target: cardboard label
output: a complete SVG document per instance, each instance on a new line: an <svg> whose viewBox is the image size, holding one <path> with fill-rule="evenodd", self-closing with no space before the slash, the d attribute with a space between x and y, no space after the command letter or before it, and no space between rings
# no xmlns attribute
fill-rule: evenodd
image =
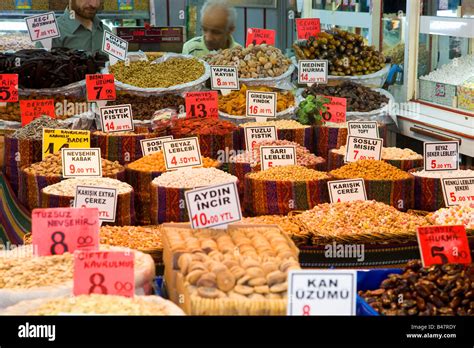
<svg viewBox="0 0 474 348"><path fill-rule="evenodd" d="M459 142L455 141L446 141L442 142L424 142L424 169L427 171L444 171L459 170Z"/></svg>
<svg viewBox="0 0 474 348"><path fill-rule="evenodd" d="M277 133L276 126L244 126L245 134L246 150L253 150L258 143L265 141L277 140Z"/></svg>
<svg viewBox="0 0 474 348"><path fill-rule="evenodd" d="M474 177L469 177L459 178L443 178L441 179L444 198L446 206L466 205L474 202Z"/></svg>
<svg viewBox="0 0 474 348"><path fill-rule="evenodd" d="M211 88L214 90L239 90L240 86L238 76L238 72L237 67L233 66L211 66Z"/></svg>
<svg viewBox="0 0 474 348"><path fill-rule="evenodd" d="M377 121L348 121L348 135L351 136L370 138L380 138L379 134L378 125Z"/></svg>
<svg viewBox="0 0 474 348"><path fill-rule="evenodd" d="M186 105L186 118L218 118L219 114L218 113L218 95L217 91L206 91L202 92L190 92L186 93L185 101Z"/></svg>
<svg viewBox="0 0 474 348"><path fill-rule="evenodd" d="M105 100L106 101L113 101L116 99L116 95L115 82L113 74L94 74L90 75L86 75L86 80L87 98L89 102Z"/></svg>
<svg viewBox="0 0 474 348"><path fill-rule="evenodd" d="M328 60L300 60L298 63L299 68L298 77L298 84L315 84L313 83L322 84L327 84L328 80Z"/></svg>
<svg viewBox="0 0 474 348"><path fill-rule="evenodd" d="M94 251L96 252L79 252L74 255L74 287L73 292L75 296L93 294L114 295L118 295L126 297L133 297L135 292L134 261L134 253L128 252Z"/></svg>
<svg viewBox="0 0 474 348"><path fill-rule="evenodd" d="M62 170L64 178L89 177L102 177L102 170L101 153L100 148L80 149L68 149L62 148Z"/></svg>
<svg viewBox="0 0 474 348"><path fill-rule="evenodd" d="M115 222L116 218L116 211L118 194L117 189L91 186L77 186L74 204L75 208L97 208L99 211L99 219L104 222Z"/></svg>
<svg viewBox="0 0 474 348"><path fill-rule="evenodd" d="M102 47L102 51L107 54L111 55L119 60L123 61L126 59L128 52L128 42L117 36L107 31L104 32Z"/></svg>
<svg viewBox="0 0 474 348"><path fill-rule="evenodd" d="M52 118L56 117L54 99L49 99L47 100L20 100L20 111L21 115L22 127L28 124L33 121L33 120L42 116L48 116Z"/></svg>
<svg viewBox="0 0 474 348"><path fill-rule="evenodd" d="M362 179L352 179L350 180L342 180L332 181L328 182L328 185L330 200L331 203L341 202L362 201L367 201L367 195L364 180Z"/></svg>
<svg viewBox="0 0 474 348"><path fill-rule="evenodd" d="M277 103L277 93L273 92L263 92L249 91L249 89L246 93L246 117L265 117L274 118L276 117Z"/></svg>
<svg viewBox="0 0 474 348"><path fill-rule="evenodd" d="M261 170L263 171L268 169L272 167L284 166L289 165L296 165L296 146L260 146L261 162Z"/></svg>
<svg viewBox="0 0 474 348"><path fill-rule="evenodd" d="M383 139L376 139L352 136L348 136L347 140L347 144L345 160L346 163L351 162L355 162L359 160L363 160L367 159L372 160L380 160L383 146Z"/></svg>
<svg viewBox="0 0 474 348"><path fill-rule="evenodd" d="M464 226L426 226L417 228L417 235L423 266L428 267L432 265L449 263L460 264L471 264L472 260L465 228Z"/></svg>
<svg viewBox="0 0 474 348"><path fill-rule="evenodd" d="M163 137L147 139L140 140L140 143L142 151L143 156L145 156L156 153L157 152L161 152L163 148L162 147L163 142L173 140L173 136L165 136Z"/></svg>
<svg viewBox="0 0 474 348"><path fill-rule="evenodd" d="M276 32L275 30L256 28L248 28L247 33L246 43L246 47L247 47L251 44L255 45L259 45L264 44L274 46L275 44Z"/></svg>
<svg viewBox="0 0 474 348"><path fill-rule="evenodd" d="M26 23L31 41L35 42L38 41L60 37L61 35L59 30L54 12L49 12L39 15L31 16L25 18Z"/></svg>
<svg viewBox="0 0 474 348"><path fill-rule="evenodd" d="M200 166L202 165L202 161L200 149L199 142L197 137L190 137L177 140L167 141L163 142L162 144L165 161L165 165L167 170L171 170L175 169Z"/></svg>
<svg viewBox="0 0 474 348"><path fill-rule="evenodd" d="M332 316L339 315L352 316L356 315L357 275L357 270L291 270L288 275L288 301L287 314L294 316Z"/></svg>
<svg viewBox="0 0 474 348"><path fill-rule="evenodd" d="M230 183L219 185L206 187L184 192L190 221L193 229L214 227L227 225L234 222L240 221L242 217L240 202L236 183Z"/></svg>
<svg viewBox="0 0 474 348"><path fill-rule="evenodd" d="M134 131L133 117L132 112L132 108L130 104L121 105L105 107L99 108L100 112L102 128L103 131L109 133L129 131Z"/></svg>
<svg viewBox="0 0 474 348"><path fill-rule="evenodd" d="M78 209L74 208L47 208L45 209L34 209L32 213L32 241L38 256L61 255L66 252L73 253L77 250L86 250L91 251L98 250L99 246L99 211L95 208Z"/></svg>
<svg viewBox="0 0 474 348"><path fill-rule="evenodd" d="M54 129L43 128L42 156L43 160L47 155L56 153L60 151L64 148L80 148L78 149L90 148L90 131L84 130L76 130Z"/></svg>
<svg viewBox="0 0 474 348"><path fill-rule="evenodd" d="M296 20L297 34L298 40L307 40L311 37L317 37L321 30L320 22L320 18L297 18Z"/></svg>
<svg viewBox="0 0 474 348"><path fill-rule="evenodd" d="M0 74L0 103L9 103L18 102L18 74Z"/></svg>
<svg viewBox="0 0 474 348"><path fill-rule="evenodd" d="M327 111L324 113L322 113L322 117L325 122L338 123L345 123L346 121L347 102L346 98L323 96L325 98L331 100L325 106L327 107Z"/></svg>

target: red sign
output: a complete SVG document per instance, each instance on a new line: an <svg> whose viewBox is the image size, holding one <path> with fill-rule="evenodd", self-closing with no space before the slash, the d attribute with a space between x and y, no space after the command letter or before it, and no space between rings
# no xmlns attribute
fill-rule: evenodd
<svg viewBox="0 0 474 348"><path fill-rule="evenodd" d="M218 118L218 91L206 91L204 92L188 92L185 99L186 103L186 118Z"/></svg>
<svg viewBox="0 0 474 348"><path fill-rule="evenodd" d="M316 37L318 33L320 33L321 29L320 24L320 19L318 18L309 18L301 19L303 18L298 18L297 20L296 18L297 35L299 40L307 40L311 37Z"/></svg>
<svg viewBox="0 0 474 348"><path fill-rule="evenodd" d="M56 118L55 109L55 104L53 99L46 100L20 100L20 110L22 123L22 127L28 124L35 119L44 116L48 116L52 118Z"/></svg>
<svg viewBox="0 0 474 348"><path fill-rule="evenodd" d="M274 46L275 44L276 31L275 30L255 28L249 28L247 31L247 37L246 44L247 48L250 44L258 45L263 44L271 45Z"/></svg>
<svg viewBox="0 0 474 348"><path fill-rule="evenodd" d="M86 75L86 80L87 98L89 102L101 100L114 101L116 98L116 94L114 76L113 74L94 74L92 75Z"/></svg>
<svg viewBox="0 0 474 348"><path fill-rule="evenodd" d="M134 263L134 254L131 252L112 252L98 251L92 252L83 251L75 253L74 268L74 296L94 294L117 295L128 297L133 297L135 292Z"/></svg>
<svg viewBox="0 0 474 348"><path fill-rule="evenodd" d="M344 98L324 96L322 97L330 100L330 102L324 105L327 107L327 112L322 115L324 121L334 123L346 123L347 100Z"/></svg>
<svg viewBox="0 0 474 348"><path fill-rule="evenodd" d="M76 250L82 250L91 251L98 250L99 242L99 210L95 208L48 208L46 209L34 209L32 213L32 241L39 256L60 255L66 252L72 253Z"/></svg>
<svg viewBox="0 0 474 348"><path fill-rule="evenodd" d="M465 227L461 225L462 226L433 226L419 227L417 235L423 263L424 267L429 267L430 265L451 263L456 264L471 264L472 261L467 237Z"/></svg>
<svg viewBox="0 0 474 348"><path fill-rule="evenodd" d="M13 102L18 102L18 74L0 74L0 103Z"/></svg>

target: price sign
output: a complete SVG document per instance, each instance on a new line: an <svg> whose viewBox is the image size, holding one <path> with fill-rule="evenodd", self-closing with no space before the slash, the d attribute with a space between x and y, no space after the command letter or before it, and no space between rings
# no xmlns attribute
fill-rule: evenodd
<svg viewBox="0 0 474 348"><path fill-rule="evenodd" d="M241 208L236 183L233 182L225 184L201 188L185 192L185 197L190 221L193 229L203 228L207 228L225 225L242 220Z"/></svg>
<svg viewBox="0 0 474 348"><path fill-rule="evenodd" d="M321 30L320 22L320 18L297 18L296 21L297 32L298 40L306 40L310 38L311 37L317 37Z"/></svg>
<svg viewBox="0 0 474 348"><path fill-rule="evenodd" d="M18 102L18 74L0 74L0 103L7 103Z"/></svg>
<svg viewBox="0 0 474 348"><path fill-rule="evenodd" d="M367 201L367 195L364 180L362 179L352 179L350 180L342 180L332 181L328 182L329 194L331 203L341 202L362 201Z"/></svg>
<svg viewBox="0 0 474 348"><path fill-rule="evenodd" d="M378 123L375 121L360 121L355 122L350 120L348 123L348 135L353 136L369 138L379 138Z"/></svg>
<svg viewBox="0 0 474 348"><path fill-rule="evenodd" d="M300 60L298 63L299 66L298 81L299 84L315 84L313 83L322 84L327 84L328 80L328 60Z"/></svg>
<svg viewBox="0 0 474 348"><path fill-rule="evenodd" d="M263 171L268 169L272 167L292 165L296 164L296 146L260 146L261 160L261 170Z"/></svg>
<svg viewBox="0 0 474 348"><path fill-rule="evenodd" d="M118 198L117 189L113 188L107 188L92 186L76 186L76 193L74 203L74 207L79 208L98 208L99 219L104 222L115 222L116 218L117 196Z"/></svg>
<svg viewBox="0 0 474 348"><path fill-rule="evenodd" d="M133 297L135 292L134 261L134 254L130 252L124 252L97 251L93 252L79 252L74 255L74 287L73 292L75 296L92 294L113 295L118 295L126 297Z"/></svg>
<svg viewBox="0 0 474 348"><path fill-rule="evenodd" d="M98 209L94 208L79 209L73 208L47 208L45 209L34 209L32 213L32 242L38 256L61 255L65 252L72 253L77 250L87 250L91 251L98 250L99 244L99 231L100 225Z"/></svg>
<svg viewBox="0 0 474 348"><path fill-rule="evenodd" d="M247 30L246 47L247 47L251 44L255 45L259 45L264 44L274 46L275 44L276 31L275 30L256 28L250 28Z"/></svg>
<svg viewBox="0 0 474 348"><path fill-rule="evenodd" d="M105 100L108 101L114 101L116 98L115 82L113 74L93 74L91 75L86 75L86 80L87 98L89 102Z"/></svg>
<svg viewBox="0 0 474 348"><path fill-rule="evenodd" d="M274 92L266 92L246 91L246 113L247 117L262 117L275 118L276 114L277 94Z"/></svg>
<svg viewBox="0 0 474 348"><path fill-rule="evenodd" d="M424 169L427 171L444 171L459 170L459 141L445 141L443 142L424 142Z"/></svg>
<svg viewBox="0 0 474 348"><path fill-rule="evenodd" d="M142 151L143 156L146 156L157 152L161 152L162 150L162 145L164 141L168 141L173 140L173 136L165 136L163 137L147 139L140 140L140 143Z"/></svg>
<svg viewBox="0 0 474 348"><path fill-rule="evenodd" d="M417 232L417 237L424 268L432 265L439 264L453 263L454 264L471 264L472 261L467 237L465 227L461 225L462 226L432 226L418 227Z"/></svg>
<svg viewBox="0 0 474 348"><path fill-rule="evenodd" d="M346 98L323 96L323 98L330 99L329 103L325 104L327 111L324 113L322 113L322 117L325 122L340 123L345 123L346 121L347 102Z"/></svg>
<svg viewBox="0 0 474 348"><path fill-rule="evenodd" d="M245 132L246 150L253 150L257 143L265 141L277 140L277 133L276 126L247 126L243 128Z"/></svg>
<svg viewBox="0 0 474 348"><path fill-rule="evenodd" d="M102 165L100 148L80 149L68 149L62 148L62 172L64 178L89 177L102 177Z"/></svg>
<svg viewBox="0 0 474 348"><path fill-rule="evenodd" d="M102 128L103 131L109 133L128 131L133 131L134 129L133 119L132 112L132 108L130 104L124 104L126 105L121 105L106 107L101 107L100 112Z"/></svg>
<svg viewBox="0 0 474 348"><path fill-rule="evenodd" d="M31 16L25 18L30 38L34 42L49 39L56 38L61 36L56 20L54 12L50 12L39 15Z"/></svg>
<svg viewBox="0 0 474 348"><path fill-rule="evenodd" d="M467 204L474 203L474 177L467 177L463 178L441 178L444 198L446 206L450 206L463 205Z"/></svg>
<svg viewBox="0 0 474 348"><path fill-rule="evenodd" d="M352 316L356 315L357 275L357 270L291 270L288 275L288 299L287 314L293 316L329 316L339 315Z"/></svg>
<svg viewBox="0 0 474 348"><path fill-rule="evenodd" d="M192 137L190 138L185 138L177 140L167 141L163 142L162 144L165 161L165 165L167 170L179 169L180 168L202 166L202 161L200 149L199 142L197 137Z"/></svg>
<svg viewBox="0 0 474 348"><path fill-rule="evenodd" d="M347 146L345 160L346 163L351 162L355 162L359 160L380 160L383 146L383 139L376 139L360 137L352 136L347 136Z"/></svg>
<svg viewBox="0 0 474 348"><path fill-rule="evenodd" d="M218 95L217 91L205 91L203 92L190 92L186 93L185 104L186 102L186 118L218 118Z"/></svg>
<svg viewBox="0 0 474 348"><path fill-rule="evenodd" d="M43 128L42 156L43 160L47 155L56 153L60 151L64 148L82 148L82 149L90 147L90 131L82 130L76 130L54 129Z"/></svg>
<svg viewBox="0 0 474 348"><path fill-rule="evenodd" d="M126 59L128 51L128 42L117 36L105 30L102 45L102 51L107 54L111 55L119 60L123 61Z"/></svg>
<svg viewBox="0 0 474 348"><path fill-rule="evenodd" d="M48 116L52 118L56 118L54 100L49 98L48 100L20 100L20 110L22 123L22 127L28 124L35 119L44 116Z"/></svg>
<svg viewBox="0 0 474 348"><path fill-rule="evenodd" d="M214 90L239 90L240 86L238 78L238 74L237 67L233 66L211 66L211 88Z"/></svg>

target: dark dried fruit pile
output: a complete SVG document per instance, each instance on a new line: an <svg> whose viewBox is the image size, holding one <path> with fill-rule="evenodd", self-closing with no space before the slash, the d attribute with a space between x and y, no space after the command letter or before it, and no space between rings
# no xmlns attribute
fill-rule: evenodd
<svg viewBox="0 0 474 348"><path fill-rule="evenodd" d="M306 97L310 95L317 96L329 96L345 98L347 99L347 112L368 112L379 109L388 104L389 100L387 97L371 89L356 83L350 82L345 82L337 86L321 85L314 84L312 87L308 88L303 92L303 96Z"/></svg>
<svg viewBox="0 0 474 348"><path fill-rule="evenodd" d="M174 122L170 132L175 138L180 138L187 137L195 135L225 135L233 132L239 129L237 126L230 122L216 119L206 118L192 118L190 119L180 119Z"/></svg>
<svg viewBox="0 0 474 348"><path fill-rule="evenodd" d="M62 87L85 79L85 75L98 73L102 67L104 67L107 60L107 56L97 53L92 56L83 51L64 48L54 48L50 51L46 51L42 49L33 49L21 50L14 53L0 53L0 73L4 73L19 74L19 88L37 89Z"/></svg>
<svg viewBox="0 0 474 348"><path fill-rule="evenodd" d="M430 316L443 315L474 316L474 268L472 264L468 266L461 265L447 264L440 266L433 266L423 269L420 261L410 261L402 274L392 274L382 282L380 289L359 292L360 296L364 298L377 312L383 315L398 315L402 316L409 315Z"/></svg>

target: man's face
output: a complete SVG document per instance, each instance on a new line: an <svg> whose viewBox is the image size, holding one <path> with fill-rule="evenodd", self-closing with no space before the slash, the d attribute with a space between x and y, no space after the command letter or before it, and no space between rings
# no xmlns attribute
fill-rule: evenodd
<svg viewBox="0 0 474 348"><path fill-rule="evenodd" d="M86 19L92 20L93 19L100 8L101 2L101 0L71 0L71 10L75 11L77 15Z"/></svg>
<svg viewBox="0 0 474 348"><path fill-rule="evenodd" d="M233 32L234 28L227 25L227 15L226 11L220 8L210 8L204 15L201 20L202 30L204 38L205 43L207 47L210 51L215 50L226 48L227 41L230 34Z"/></svg>

